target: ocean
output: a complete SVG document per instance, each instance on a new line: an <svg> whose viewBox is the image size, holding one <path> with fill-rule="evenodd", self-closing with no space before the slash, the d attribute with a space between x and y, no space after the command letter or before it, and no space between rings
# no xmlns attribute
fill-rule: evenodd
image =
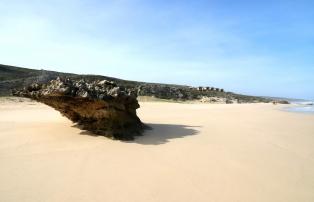
<svg viewBox="0 0 314 202"><path fill-rule="evenodd" d="M293 112L308 113L314 114L314 101L295 101L290 103L293 105L290 107L285 108L285 110Z"/></svg>

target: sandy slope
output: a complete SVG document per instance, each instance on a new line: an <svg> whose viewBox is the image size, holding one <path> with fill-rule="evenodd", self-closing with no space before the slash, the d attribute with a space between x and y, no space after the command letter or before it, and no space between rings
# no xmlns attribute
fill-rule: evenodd
<svg viewBox="0 0 314 202"><path fill-rule="evenodd" d="M155 128L133 142L121 142L93 136L72 126L73 124L51 108L40 104L25 102L5 102L0 105L0 202L7 202L52 202L73 201L77 202L100 201L116 201L137 202L158 201L162 202L173 201L201 201L252 202L257 201L266 202L307 202L314 201L314 116L280 111L277 106L265 104L235 105L179 104L171 103L141 103L139 114L143 121Z"/></svg>

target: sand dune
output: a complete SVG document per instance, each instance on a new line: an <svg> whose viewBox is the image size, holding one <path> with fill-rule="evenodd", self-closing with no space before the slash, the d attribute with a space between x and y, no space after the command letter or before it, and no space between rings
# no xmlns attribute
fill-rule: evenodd
<svg viewBox="0 0 314 202"><path fill-rule="evenodd" d="M268 202L305 202L314 201L314 116L281 111L280 107L267 104L220 105L143 102L138 113L142 120L153 128L133 142L114 141L104 137L94 136L73 126L71 122L52 109L39 103L7 101L1 103L0 110L0 201L7 202L52 202L73 201L77 202L114 201L137 202L157 201L164 202L181 201L228 202L232 201L251 202L255 201Z"/></svg>

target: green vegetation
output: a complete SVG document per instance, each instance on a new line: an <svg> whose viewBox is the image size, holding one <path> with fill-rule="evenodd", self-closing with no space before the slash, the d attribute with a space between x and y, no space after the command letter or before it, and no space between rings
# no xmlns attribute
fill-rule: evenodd
<svg viewBox="0 0 314 202"><path fill-rule="evenodd" d="M49 81L58 77L68 77L74 79L83 79L87 81L100 80L105 80L114 81L118 86L122 86L126 88L136 90L139 96L148 96L166 100L182 101L186 101L200 99L203 97L217 97L235 101L241 103L266 102L271 102L273 99L262 97L250 96L237 94L230 92L226 92L222 89L213 87L193 87L181 85L150 83L141 82L125 80L105 76L95 75L81 75L43 70L37 70L5 65L0 65L0 96L6 96L11 95L12 89L20 89L35 82L40 83L44 83Z"/></svg>

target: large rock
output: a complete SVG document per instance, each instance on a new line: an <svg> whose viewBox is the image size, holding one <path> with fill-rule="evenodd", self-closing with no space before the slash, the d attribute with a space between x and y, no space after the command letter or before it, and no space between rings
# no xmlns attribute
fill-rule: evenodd
<svg viewBox="0 0 314 202"><path fill-rule="evenodd" d="M12 95L31 98L48 105L54 108L60 112L65 116L77 124L81 128L92 132L96 134L106 136L114 139L127 140L133 140L135 135L140 135L145 127L136 114L136 109L139 108L136 92L118 86L114 83L106 80L100 81L87 82L83 80L62 79L58 78L56 80L52 80L46 84L41 84L35 83L21 90L14 90Z"/></svg>

